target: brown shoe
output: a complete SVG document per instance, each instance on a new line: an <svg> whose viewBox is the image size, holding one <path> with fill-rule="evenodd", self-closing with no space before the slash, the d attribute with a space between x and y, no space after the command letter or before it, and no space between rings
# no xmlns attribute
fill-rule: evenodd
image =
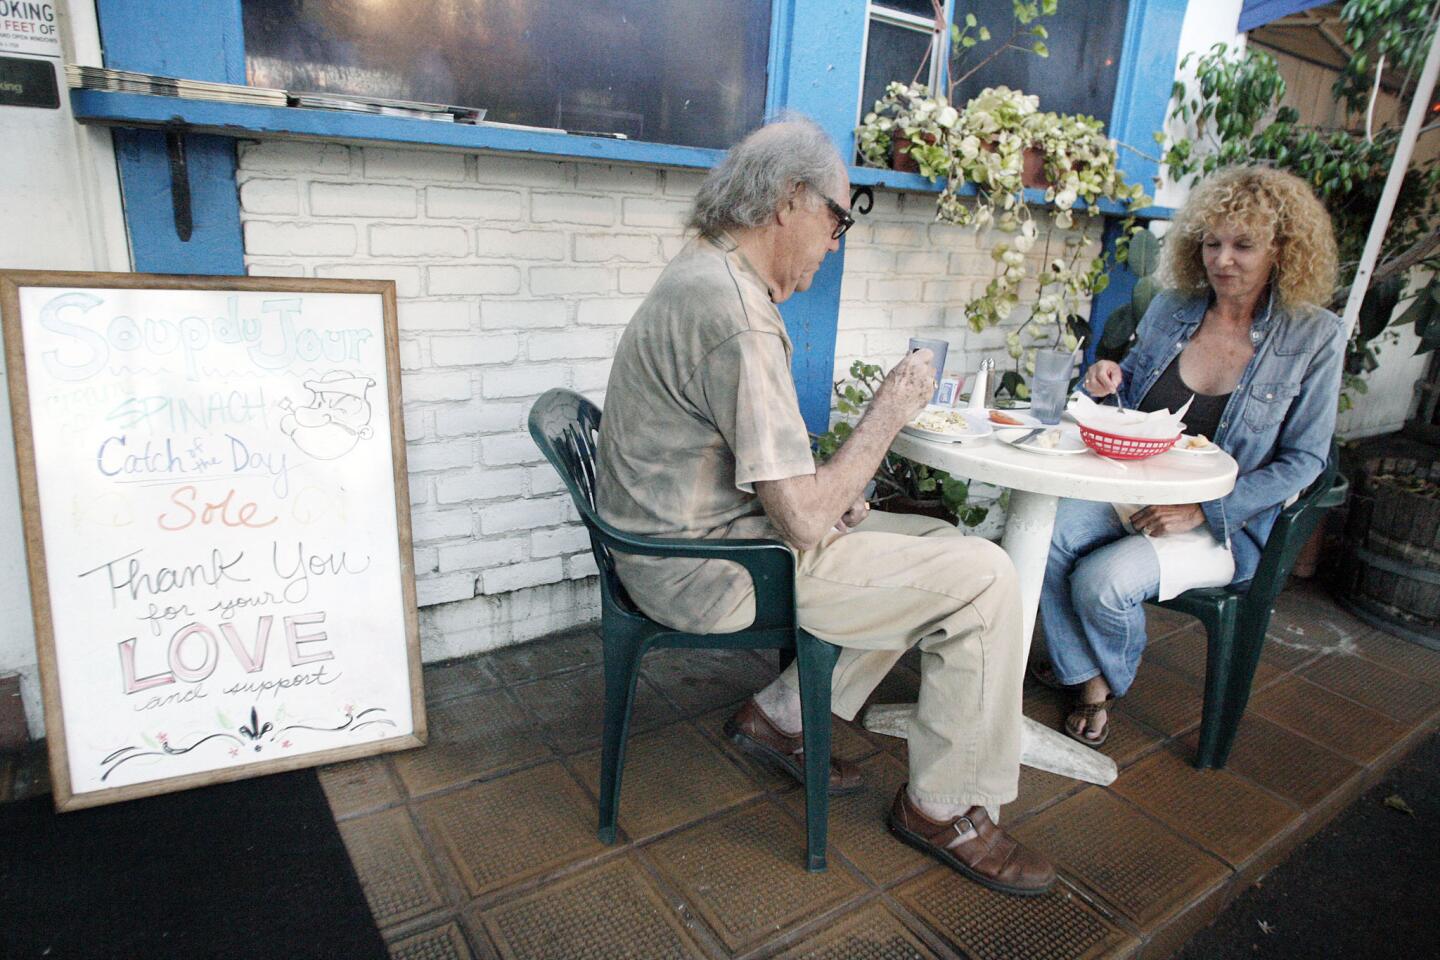
<svg viewBox="0 0 1440 960"><path fill-rule="evenodd" d="M802 784L804 780L803 737L798 735L791 736L777 729L751 697L724 726L725 735L744 751L782 770ZM831 756L828 793L833 796L853 793L863 788L863 780L858 765Z"/></svg>
<svg viewBox="0 0 1440 960"><path fill-rule="evenodd" d="M983 806L973 806L963 815L947 821L932 821L909 801L907 783L897 793L889 818L889 828L901 839L984 886L1005 893L1021 896L1037 896L1049 891L1056 881L1054 867L1040 855L1024 847L994 824Z"/></svg>

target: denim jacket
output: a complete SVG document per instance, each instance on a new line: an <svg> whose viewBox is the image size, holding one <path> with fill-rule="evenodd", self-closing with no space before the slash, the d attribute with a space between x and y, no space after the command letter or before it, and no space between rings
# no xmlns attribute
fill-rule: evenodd
<svg viewBox="0 0 1440 960"><path fill-rule="evenodd" d="M1264 545L1282 506L1316 479L1326 466L1335 425L1344 347L1342 320L1329 310L1308 306L1287 307L1273 301L1252 326L1253 353L1223 411L1214 441L1239 463L1235 488L1225 497L1200 504L1212 535L1231 549L1236 565L1235 582L1252 579ZM1136 343L1121 364L1124 379L1119 394L1126 407L1135 407L1196 332L1209 304L1208 296L1165 292L1155 297L1138 326Z"/></svg>

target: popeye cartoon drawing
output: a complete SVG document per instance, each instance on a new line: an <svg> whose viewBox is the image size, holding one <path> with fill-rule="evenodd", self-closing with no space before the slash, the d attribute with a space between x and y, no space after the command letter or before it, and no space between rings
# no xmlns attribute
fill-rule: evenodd
<svg viewBox="0 0 1440 960"><path fill-rule="evenodd" d="M366 396L369 388L375 385L374 379L337 370L326 374L318 380L305 380L303 386L312 393L308 406L294 407L288 398L280 400L279 406L286 412L279 425L281 431L290 437L301 451L318 460L333 460L345 455L361 440L372 436L372 407Z"/></svg>

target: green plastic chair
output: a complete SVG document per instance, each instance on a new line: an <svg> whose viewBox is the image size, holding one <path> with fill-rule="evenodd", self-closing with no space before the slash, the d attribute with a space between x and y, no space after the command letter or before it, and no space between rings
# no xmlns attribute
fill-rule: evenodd
<svg viewBox="0 0 1440 960"><path fill-rule="evenodd" d="M777 649L783 661L798 657L803 726L807 830L807 869L825 871L831 743L831 678L839 649L799 628L795 615L793 553L779 541L658 539L625 533L602 520L595 509L595 452L602 411L573 390L550 389L535 402L528 419L531 436L564 481L590 535L601 586L605 692L598 836L606 845L615 842L620 787L627 736L641 660L646 651L657 648ZM731 633L696 635L673 630L646 617L630 600L614 570L611 552L733 561L743 566L754 580L756 617L748 629Z"/></svg>
<svg viewBox="0 0 1440 960"><path fill-rule="evenodd" d="M1270 533L1254 578L1247 583L1219 588L1196 588L1156 605L1196 617L1204 623L1208 636L1205 687L1199 745L1194 765L1199 768L1223 768L1227 762L1248 700L1276 597L1284 587L1299 552L1317 528L1328 510L1343 503L1349 488L1346 478L1338 472L1338 446L1333 443L1325 471L1293 504L1283 510Z"/></svg>

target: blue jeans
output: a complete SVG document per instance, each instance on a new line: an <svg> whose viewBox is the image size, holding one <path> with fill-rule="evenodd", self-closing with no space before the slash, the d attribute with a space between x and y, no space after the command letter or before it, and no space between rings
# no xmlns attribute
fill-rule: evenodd
<svg viewBox="0 0 1440 960"><path fill-rule="evenodd" d="M1115 697L1124 696L1133 681L1146 641L1144 601L1159 595L1160 570L1158 556L1143 536L1126 533L1110 503L1065 499L1058 506L1039 612L1054 673L1061 684L1075 685L1102 674Z"/></svg>

